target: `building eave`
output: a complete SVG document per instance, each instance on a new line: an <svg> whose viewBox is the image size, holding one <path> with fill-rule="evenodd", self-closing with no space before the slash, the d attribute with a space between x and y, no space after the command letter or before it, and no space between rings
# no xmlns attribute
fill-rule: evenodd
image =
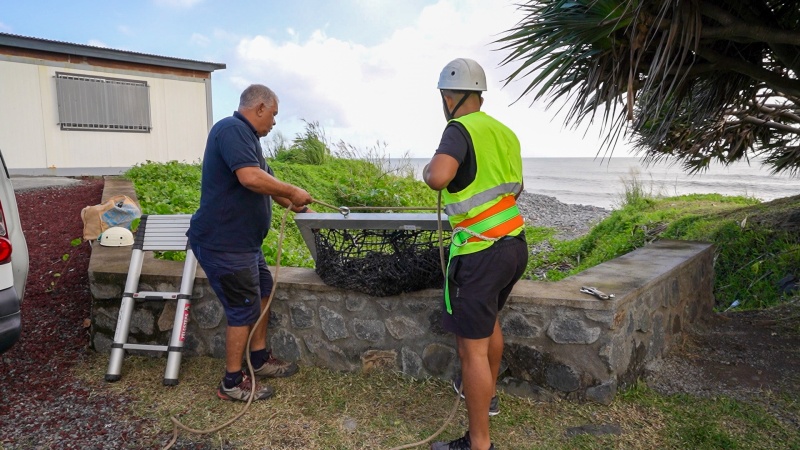
<svg viewBox="0 0 800 450"><path fill-rule="evenodd" d="M131 63L208 72L225 69L226 64L192 60L170 57L84 45L23 36L5 33L0 33L0 46L4 46L24 49L73 55L81 57L94 58Z"/></svg>

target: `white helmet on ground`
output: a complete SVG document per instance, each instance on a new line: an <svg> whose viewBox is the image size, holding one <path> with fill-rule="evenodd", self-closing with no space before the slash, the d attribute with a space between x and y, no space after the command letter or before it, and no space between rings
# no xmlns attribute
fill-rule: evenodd
<svg viewBox="0 0 800 450"><path fill-rule="evenodd" d="M487 91L487 86L485 72L477 62L471 59L463 58L459 58L450 62L445 66L440 75L437 88L441 90L470 91Z"/></svg>
<svg viewBox="0 0 800 450"><path fill-rule="evenodd" d="M99 242L101 246L117 247L120 246L129 246L134 244L134 238L132 232L126 228L117 226L109 228L103 232L99 238Z"/></svg>

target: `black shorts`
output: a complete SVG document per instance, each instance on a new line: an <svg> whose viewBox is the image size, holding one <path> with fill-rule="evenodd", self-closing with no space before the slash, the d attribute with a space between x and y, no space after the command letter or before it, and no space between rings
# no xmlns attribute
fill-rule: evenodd
<svg viewBox="0 0 800 450"><path fill-rule="evenodd" d="M273 278L266 264L263 253L259 250L248 252L226 252L211 250L191 243L192 249L200 265L203 269L212 288L223 306L229 326L244 326L253 325L258 319L261 313L261 299L269 297L273 287Z"/></svg>
<svg viewBox="0 0 800 450"><path fill-rule="evenodd" d="M515 237L504 237L487 249L476 253L455 256L450 262L448 272L450 299L452 315L444 308L442 323L444 329L461 337L472 339L482 339L491 336L499 312L503 307L515 283L520 279L526 268L528 259L528 249L523 235Z"/></svg>

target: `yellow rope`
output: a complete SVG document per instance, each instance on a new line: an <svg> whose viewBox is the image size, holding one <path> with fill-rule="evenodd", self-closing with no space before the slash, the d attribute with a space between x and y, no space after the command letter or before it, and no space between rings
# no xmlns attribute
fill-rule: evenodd
<svg viewBox="0 0 800 450"><path fill-rule="evenodd" d="M382 210L399 211L403 210L410 211L435 210L440 210L441 206L441 199L439 202L439 206L435 207L413 207L415 206L407 207L400 206L394 207L370 206L344 206L338 207L316 199L312 199L313 202L332 209L337 210L341 213L345 214L345 211L358 210Z"/></svg>

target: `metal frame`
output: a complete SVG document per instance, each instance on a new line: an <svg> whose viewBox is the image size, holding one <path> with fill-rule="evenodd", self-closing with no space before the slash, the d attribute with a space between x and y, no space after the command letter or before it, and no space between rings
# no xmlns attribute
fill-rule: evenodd
<svg viewBox="0 0 800 450"><path fill-rule="evenodd" d="M421 230L429 230L434 231L438 229L437 213L352 213L345 215L338 213L304 213L295 215L295 221L310 252L315 261L317 257L314 235L312 230L317 229L406 230L412 231ZM452 231L447 215L442 214L442 231Z"/></svg>

